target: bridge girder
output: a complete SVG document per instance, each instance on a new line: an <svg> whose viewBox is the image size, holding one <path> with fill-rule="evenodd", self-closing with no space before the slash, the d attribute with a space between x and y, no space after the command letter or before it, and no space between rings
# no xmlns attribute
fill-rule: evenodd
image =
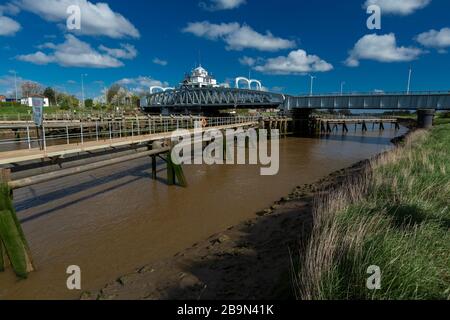
<svg viewBox="0 0 450 320"><path fill-rule="evenodd" d="M284 107L287 111L298 108L313 109L356 109L379 110L418 110L422 109L445 110L450 110L450 92L429 92L425 93L417 93L373 94L330 95L304 96L286 96Z"/></svg>
<svg viewBox="0 0 450 320"><path fill-rule="evenodd" d="M226 88L195 88L183 87L178 89L150 94L145 97L146 101L141 104L144 110L154 108L186 108L205 107L228 108L267 108L271 107L278 108L283 104L284 100L282 95L273 93L253 90L249 90Z"/></svg>
<svg viewBox="0 0 450 320"><path fill-rule="evenodd" d="M207 108L280 108L286 111L297 109L341 109L394 110L418 110L422 109L445 110L450 110L450 92L438 92L382 94L377 93L365 94L337 95L292 96L275 93L253 90L230 88L211 88L207 87L199 88L182 87L177 89L147 95L142 106L145 112L154 108L183 108L187 109L200 107Z"/></svg>

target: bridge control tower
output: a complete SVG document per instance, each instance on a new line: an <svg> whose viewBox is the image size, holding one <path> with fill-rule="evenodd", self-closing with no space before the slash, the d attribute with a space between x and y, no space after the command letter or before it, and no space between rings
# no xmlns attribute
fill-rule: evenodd
<svg viewBox="0 0 450 320"><path fill-rule="evenodd" d="M201 65L193 70L192 70L191 74L187 74L181 84L181 86L185 86L193 88L205 88L203 87L216 88L220 87L222 86L218 85L217 80L204 68Z"/></svg>

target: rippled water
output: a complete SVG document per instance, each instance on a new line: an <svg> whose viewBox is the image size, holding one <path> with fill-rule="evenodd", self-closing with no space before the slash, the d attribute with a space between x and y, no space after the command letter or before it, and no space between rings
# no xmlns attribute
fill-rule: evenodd
<svg viewBox="0 0 450 320"><path fill-rule="evenodd" d="M169 257L218 232L255 216L255 212L269 206L275 201L288 194L295 186L313 182L335 171L372 156L390 147L390 141L393 137L406 133L406 128L399 131L388 129L382 133L376 131L363 134L359 131L345 136L337 134L321 139L286 138L280 142L280 172L277 176L261 177L257 166L185 166L185 173L189 183L189 188L169 187L165 184L165 171L163 163L159 164L159 181L151 181L150 159L143 159L57 180L21 190L15 191L15 204L38 268L26 281L17 281L10 268L0 276L0 298L6 299L19 298L69 299L78 297L81 292L66 290L66 268L70 265L80 265L82 272L82 289L87 291L96 289L126 273L132 272L137 267Z"/></svg>

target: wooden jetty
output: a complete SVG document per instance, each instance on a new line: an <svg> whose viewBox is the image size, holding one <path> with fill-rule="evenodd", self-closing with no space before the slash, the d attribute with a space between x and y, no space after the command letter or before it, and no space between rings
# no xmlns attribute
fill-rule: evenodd
<svg viewBox="0 0 450 320"><path fill-rule="evenodd" d="M396 130L400 129L399 122L397 118L371 117L334 117L314 117L315 127L319 129L321 133L325 133L329 134L335 131L338 131L340 126L343 133L349 132L349 126L355 126L355 131L360 125L363 132L367 132L369 127L371 124L373 130L378 126L379 130L385 130L385 125L390 124L394 125Z"/></svg>

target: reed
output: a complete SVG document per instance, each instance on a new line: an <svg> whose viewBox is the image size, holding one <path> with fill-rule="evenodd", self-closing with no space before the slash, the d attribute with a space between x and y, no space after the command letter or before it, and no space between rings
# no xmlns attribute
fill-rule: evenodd
<svg viewBox="0 0 450 320"><path fill-rule="evenodd" d="M416 299L450 299L450 181L450 124L435 127L431 132L418 131L410 135L401 146L371 162L367 169L358 176L350 177L343 186L316 198L314 208L314 225L311 236L307 241L301 244L299 266L294 275L294 285L298 299ZM380 266L382 273L382 288L371 292L366 286L367 268L372 265Z"/></svg>

